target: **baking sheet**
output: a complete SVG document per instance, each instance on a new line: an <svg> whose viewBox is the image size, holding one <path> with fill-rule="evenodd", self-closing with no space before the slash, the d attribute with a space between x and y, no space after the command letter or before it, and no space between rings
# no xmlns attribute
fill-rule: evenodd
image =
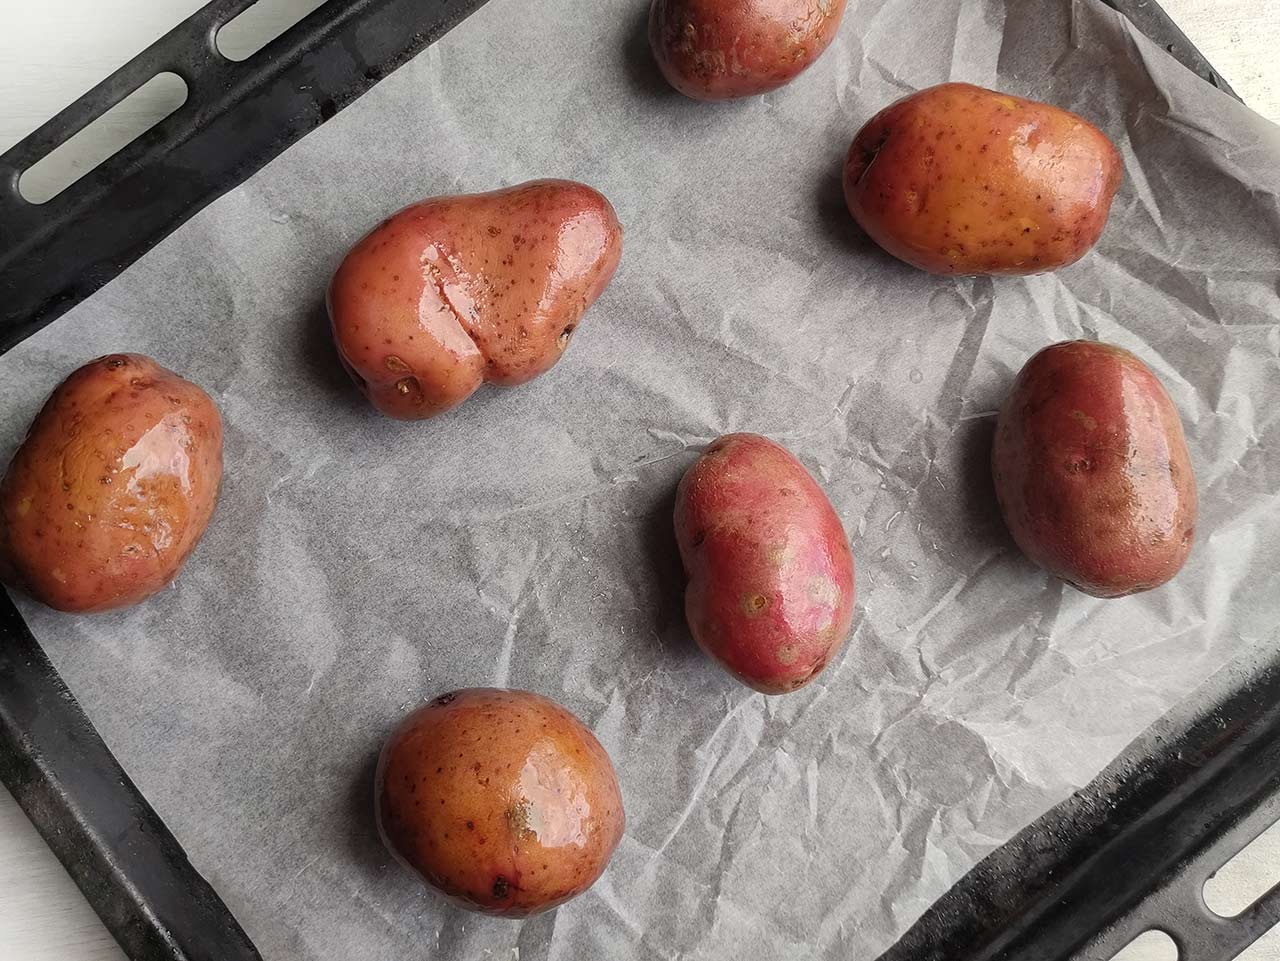
<svg viewBox="0 0 1280 961"><path fill-rule="evenodd" d="M1223 664L1264 647L1280 613L1280 404L1280 131L1185 70L1095 0L868 0L852 3L833 49L794 85L756 100L716 106L689 102L664 87L646 51L643 0L493 0L465 24L188 224L94 297L0 360L0 451L12 450L50 388L78 363L114 350L144 351L207 387L227 423L225 492L211 528L177 585L133 611L77 619L21 603L25 617L111 748L270 960L424 958L873 958L984 855L1093 776L1133 738ZM487 389L448 417L409 426L377 418L344 379L328 342L323 287L344 250L387 212L426 195L490 188L542 176L576 177L606 192L628 228L622 268L553 372L518 390ZM592 725L616 763L627 803L628 831L604 879L556 913L515 924L449 908L391 862L372 831L371 784L375 751L402 713L433 694L467 685L518 685L558 698ZM857 126L898 95L953 78L1055 102L1097 121L1121 146L1127 177L1097 251L1060 273L1028 279L942 279L915 272L870 247L849 220L840 194L840 161ZM998 520L986 466L994 410L1026 357L1050 341L1095 336L1136 350L1164 380L1185 420L1201 491L1201 526L1190 564L1167 588L1104 602L1063 587L1021 558ZM789 445L824 483L853 540L860 597L856 631L844 655L804 692L769 699L737 685L696 651L682 622L679 565L669 521L676 481L703 443L735 429L763 432Z"/></svg>

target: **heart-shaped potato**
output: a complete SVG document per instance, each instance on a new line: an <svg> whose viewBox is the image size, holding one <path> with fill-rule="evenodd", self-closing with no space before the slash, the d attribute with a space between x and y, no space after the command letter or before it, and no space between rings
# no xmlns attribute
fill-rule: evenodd
<svg viewBox="0 0 1280 961"><path fill-rule="evenodd" d="M588 186L568 181L543 180L488 193L433 198L408 207L378 226L352 249L337 270L329 288L328 304L334 340L346 369L378 410L399 419L424 419L454 408L484 383L520 385L548 370L560 358L581 318L611 280L621 257L622 229L609 200Z"/></svg>

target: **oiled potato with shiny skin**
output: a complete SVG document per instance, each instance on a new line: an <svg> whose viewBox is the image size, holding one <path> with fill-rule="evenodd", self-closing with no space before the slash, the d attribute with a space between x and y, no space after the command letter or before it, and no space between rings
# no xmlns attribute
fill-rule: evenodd
<svg viewBox="0 0 1280 961"><path fill-rule="evenodd" d="M773 694L793 691L812 680L838 652L849 633L854 607L854 565L844 528L824 492L789 450L757 434L733 434L716 440L685 474L678 487L674 521L679 549L688 578L685 613L695 641L741 681L760 691Z"/></svg>
<svg viewBox="0 0 1280 961"><path fill-rule="evenodd" d="M50 396L13 459L0 486L0 579L51 607L68 612L101 611L135 604L172 582L204 531L215 507L222 471L222 426L216 406L200 388L141 355L117 354L98 359L73 372Z"/></svg>
<svg viewBox="0 0 1280 961"><path fill-rule="evenodd" d="M456 903L489 914L518 918L549 909L587 890L603 872L625 829L621 794L609 757L589 729L563 707L539 695L517 690L471 689L446 694L409 715L387 742L377 767L375 808L380 835L396 857Z"/></svg>
<svg viewBox="0 0 1280 961"><path fill-rule="evenodd" d="M1108 344L1074 341L1047 347L1026 362L999 414L992 458L996 492L1003 515L1019 547L1033 561L1087 593L1101 597L1114 597L1151 589L1167 582L1183 565L1191 549L1197 517L1196 483L1179 415L1164 388L1151 370L1130 352Z"/></svg>
<svg viewBox="0 0 1280 961"><path fill-rule="evenodd" d="M1060 268L1081 258L1100 238L1122 175L1119 154L1105 135L1085 119L1056 107L965 84L947 83L905 97L874 116L855 136L844 169L844 193L851 213L868 235L893 256L924 270L941 274L1031 274Z"/></svg>
<svg viewBox="0 0 1280 961"><path fill-rule="evenodd" d="M395 418L421 420L460 404L482 384L519 385L548 370L560 358L582 316L611 280L621 257L622 229L608 200L592 188L568 181L544 180L483 194L433 198L406 208L377 227L350 251L333 277L327 297L333 333L343 363L376 408Z"/></svg>
<svg viewBox="0 0 1280 961"><path fill-rule="evenodd" d="M649 25L650 44L663 75L678 91L698 100L720 100L760 94L785 85L816 61L835 38L845 7L845 0L652 0Z"/></svg>

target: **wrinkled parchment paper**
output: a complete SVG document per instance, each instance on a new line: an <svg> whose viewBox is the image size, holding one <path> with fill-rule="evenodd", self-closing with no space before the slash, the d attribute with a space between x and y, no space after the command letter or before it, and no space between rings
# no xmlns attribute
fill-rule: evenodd
<svg viewBox="0 0 1280 961"><path fill-rule="evenodd" d="M102 292L0 360L0 441L11 450L52 386L80 362L113 350L145 351L209 389L227 420L225 493L210 530L176 586L130 612L80 619L21 605L34 630L112 749L271 961L440 958L601 959L871 959L983 856L1088 780L1140 732L1225 663L1263 641L1280 616L1280 162L1280 132L1185 70L1097 0L868 0L853 2L834 48L796 84L756 100L709 107L673 95L656 76L641 32L647 0L493 0L459 29L192 221ZM523 389L484 391L450 416L408 426L374 416L339 371L324 327L322 288L344 250L388 211L426 195L491 188L541 176L580 178L609 195L627 227L624 265L555 370ZM438 692L467 685L515 685L555 696L591 724L614 759L627 801L628 831L605 877L583 898L523 925L448 908L388 859L371 828L371 768L380 741L406 710ZM940 279L897 264L859 237L840 200L839 164L857 126L900 94L956 78L1058 103L1097 121L1120 145L1127 175L1101 246L1071 269L1031 279ZM1164 379L1185 421L1200 482L1202 521L1190 565L1165 589L1102 602L1065 588L1020 557L997 518L986 465L994 410L1025 358L1048 343L1081 336L1132 348ZM803 693L769 699L742 688L697 652L686 633L670 514L675 483L702 444L736 429L764 432L789 445L825 485L853 538L861 605L846 654Z"/></svg>

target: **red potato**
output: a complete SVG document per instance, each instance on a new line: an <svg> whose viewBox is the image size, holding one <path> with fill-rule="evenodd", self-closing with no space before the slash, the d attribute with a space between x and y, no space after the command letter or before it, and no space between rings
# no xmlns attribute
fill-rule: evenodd
<svg viewBox="0 0 1280 961"><path fill-rule="evenodd" d="M678 91L698 100L721 100L759 94L784 86L815 62L835 38L845 7L845 0L652 0L649 27L650 44L662 73Z"/></svg>
<svg viewBox="0 0 1280 961"><path fill-rule="evenodd" d="M1017 544L1031 560L1085 592L1100 597L1115 597L1151 589L1167 582L1182 567L1191 549L1197 517L1196 484L1182 425L1174 405L1156 376L1132 353L1111 345L1077 341L1054 345L1039 352L1024 366L999 414L992 458L995 486L1002 513Z"/></svg>
<svg viewBox="0 0 1280 961"><path fill-rule="evenodd" d="M838 652L850 631L855 598L853 560L843 526L823 491L796 458L776 443L755 434L733 434L716 440L682 478L678 489L674 520L679 549L688 578L685 613L693 636L701 648L747 685L768 694L791 692L812 680Z"/></svg>
<svg viewBox="0 0 1280 961"><path fill-rule="evenodd" d="M340 265L329 287L328 305L336 346L348 372L377 409L399 419L423 419L454 408L485 382L508 386L525 383L552 367L564 351L583 314L610 282L621 257L622 229L608 200L590 187L568 181L544 180L483 194L433 198L407 208L381 224L355 246Z"/></svg>
<svg viewBox="0 0 1280 961"><path fill-rule="evenodd" d="M1056 107L965 84L947 83L905 97L874 116L855 136L844 167L844 189L849 210L866 233L890 254L921 269L938 274L1031 274L1060 268L1081 258L1100 238L1122 176L1120 156L1108 138L1087 120Z"/></svg>
<svg viewBox="0 0 1280 961"><path fill-rule="evenodd" d="M0 483L0 579L52 608L69 612L103 611L135 604L172 582L203 533L215 508L222 470L222 426L216 406L201 389L142 355L118 354L97 359L73 372L49 397Z"/></svg>
<svg viewBox="0 0 1280 961"><path fill-rule="evenodd" d="M472 689L445 694L409 716L389 739L381 755L376 776L376 816L381 837L395 856L446 896L469 909L506 917L522 917L551 908L587 890L602 874L624 831L625 819L621 795L609 757L592 733L574 715L545 697L522 691Z"/></svg>

